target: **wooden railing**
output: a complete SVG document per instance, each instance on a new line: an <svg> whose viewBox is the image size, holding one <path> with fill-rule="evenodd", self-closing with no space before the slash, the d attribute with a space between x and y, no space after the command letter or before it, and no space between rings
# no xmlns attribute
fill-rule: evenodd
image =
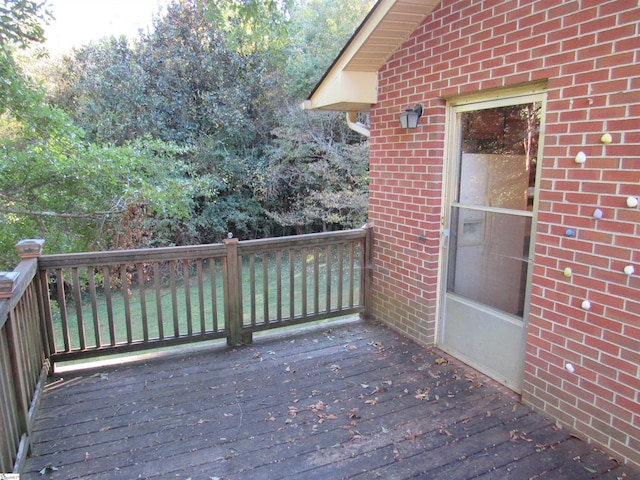
<svg viewBox="0 0 640 480"><path fill-rule="evenodd" d="M355 230L250 241L227 240L221 244L199 246L40 256L41 243L27 243L18 267L3 278L13 278L9 288L0 281L0 319L0 472L18 472L29 448L32 419L46 375L52 371L55 362L224 338L230 346L251 342L253 332L354 314L367 315L372 240L373 230L367 227Z"/></svg>
<svg viewBox="0 0 640 480"><path fill-rule="evenodd" d="M6 298L0 299L0 472L18 472L28 449L32 422L40 391L48 370L46 343L43 333L43 317L38 300L40 297L37 273L37 258L24 258L12 273L17 276L12 290L3 293Z"/></svg>
<svg viewBox="0 0 640 480"><path fill-rule="evenodd" d="M368 263L366 244L370 229L356 230L248 241L230 239L221 244L182 247L43 256L39 260L40 277L44 287L42 301L47 321L48 348L52 362L223 338L231 345L251 342L253 332L284 326L361 313L365 310L365 267Z"/></svg>

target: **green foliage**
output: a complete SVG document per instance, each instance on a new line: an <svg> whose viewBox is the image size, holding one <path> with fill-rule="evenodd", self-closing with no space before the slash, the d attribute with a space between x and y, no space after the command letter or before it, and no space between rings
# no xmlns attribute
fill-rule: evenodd
<svg viewBox="0 0 640 480"><path fill-rule="evenodd" d="M5 141L5 147L0 152L1 173L0 178L0 216L4 220L0 229L4 252L13 252L8 247L23 238L41 237L46 239L47 251L60 252L147 246L153 242L164 243L166 239L155 239L153 226L168 219L179 221L190 216L193 196L199 195L205 198L211 194L206 177L193 177L188 166L178 159L186 152L176 146L148 138L139 139L119 147L87 144L72 126L63 132L55 132L48 141L34 140L28 143ZM2 259L6 263L11 260L12 255ZM149 242L139 241L145 237ZM132 212L138 213L132 219Z"/></svg>
<svg viewBox="0 0 640 480"><path fill-rule="evenodd" d="M289 0L173 0L163 16L155 19L153 30L137 39L111 37L79 48L64 58L47 81L48 92L30 80L19 70L9 47L0 51L0 115L0 264L9 265L14 261L13 244L25 237L44 237L47 253L218 242L230 232L243 239L298 232L362 226L366 217L367 183L367 141L347 128L343 115L301 111L294 105L306 96L362 18L371 0L311 0L294 4ZM31 23L39 14L16 18L17 25L6 30L6 38L26 32L38 33ZM25 7L35 6L37 2L23 1Z"/></svg>
<svg viewBox="0 0 640 480"><path fill-rule="evenodd" d="M125 37L110 37L97 43L93 43L74 51L72 56L65 56L56 70L55 90L53 94L54 104L68 112L76 124L85 131L87 140L93 143L113 143L119 145L152 132L152 119L145 108L147 98L144 72L138 64L134 51Z"/></svg>
<svg viewBox="0 0 640 480"><path fill-rule="evenodd" d="M269 214L279 225L296 227L297 231L310 230L337 228L356 228L365 223L368 191L368 145L356 134L348 129L341 115L333 112L304 112L294 107L289 110L288 122L274 131L277 136L269 156L268 168L264 170L269 174L263 178L263 194L269 209Z"/></svg>
<svg viewBox="0 0 640 480"><path fill-rule="evenodd" d="M221 32L229 46L236 51L245 54L258 51L269 52L272 56L286 44L288 35L288 21L293 0L201 0L207 12L207 18L210 22L214 30Z"/></svg>
<svg viewBox="0 0 640 480"><path fill-rule="evenodd" d="M308 95L343 47L351 37L374 3L374 0L307 0L298 2L292 14L286 60L284 67L286 73L289 95L294 98L301 99Z"/></svg>
<svg viewBox="0 0 640 480"><path fill-rule="evenodd" d="M25 48L31 44L42 42L44 30L42 24L47 22L51 16L50 12L44 9L46 1L24 0L4 0L0 5L0 48L4 49L9 45L16 45L20 48Z"/></svg>

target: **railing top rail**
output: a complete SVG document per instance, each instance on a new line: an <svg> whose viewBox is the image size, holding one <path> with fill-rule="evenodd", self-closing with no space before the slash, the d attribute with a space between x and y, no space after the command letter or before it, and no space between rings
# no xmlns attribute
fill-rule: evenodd
<svg viewBox="0 0 640 480"><path fill-rule="evenodd" d="M41 269L89 266L96 266L123 263L133 263L168 260L221 257L226 254L225 246L221 244L208 244L201 245L174 247L149 248L143 249L77 253L69 254L62 254L44 255L39 258L39 265Z"/></svg>
<svg viewBox="0 0 640 480"><path fill-rule="evenodd" d="M226 255L226 250L224 244L207 244L190 246L151 248L132 250L126 250L43 255L39 259L40 269L107 265L122 263L132 263L184 259L194 259L206 257L222 257ZM365 229L353 229L352 230L280 237L242 241L238 245L240 253L250 253L281 249L285 247L305 247L333 244L351 240L365 238Z"/></svg>
<svg viewBox="0 0 640 480"><path fill-rule="evenodd" d="M10 297L5 299L0 300L0 329L3 327L7 320L9 312L11 311L22 297L27 288L32 281L37 271L37 258L27 258L22 260L13 271L19 273L14 288Z"/></svg>
<svg viewBox="0 0 640 480"><path fill-rule="evenodd" d="M238 246L239 254L262 252L281 249L285 247L305 247L324 246L343 242L356 239L363 239L366 234L365 229L354 229L341 231L279 237L244 241L240 242Z"/></svg>

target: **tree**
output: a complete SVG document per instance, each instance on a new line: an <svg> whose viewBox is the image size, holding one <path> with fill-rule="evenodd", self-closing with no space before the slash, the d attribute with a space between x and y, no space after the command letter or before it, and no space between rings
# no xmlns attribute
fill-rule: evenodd
<svg viewBox="0 0 640 480"><path fill-rule="evenodd" d="M87 142L83 130L77 127L63 110L48 103L42 88L23 74L13 59L11 46L3 44L0 67L5 75L0 122L0 248L0 263L2 268L10 267L16 260L13 246L18 240L28 237L41 237L46 239L47 250L55 252L66 252L119 247L126 243L129 247L170 242L172 238L157 238L157 226L171 222L179 224L182 219L191 217L192 200L195 196L206 198L212 194L207 176L196 177L190 173L190 167L179 159L189 154L188 149L146 137L117 146ZM16 26L11 26L10 32L33 31L29 23L34 16L22 17L16 13ZM134 230L139 242L124 241L119 232ZM15 2L29 6L33 2ZM20 27L23 17L27 25Z"/></svg>
<svg viewBox="0 0 640 480"><path fill-rule="evenodd" d="M368 143L366 139L349 130L342 114L322 112L303 112L296 106L308 94L362 20L372 4L371 0L340 0L334 1L310 0L297 3L292 10L284 71L286 78L287 109L281 112L279 125L272 132L276 138L271 145L261 191L268 215L286 230L293 228L296 232L358 227L366 221L368 186Z"/></svg>
<svg viewBox="0 0 640 480"><path fill-rule="evenodd" d="M145 72L139 64L137 55L126 36L105 38L98 42L81 47L63 58L54 72L56 76L52 98L53 103L68 112L76 123L85 131L87 141L94 143L112 143L120 146L129 141L153 133L153 116L149 115L147 89Z"/></svg>
<svg viewBox="0 0 640 480"><path fill-rule="evenodd" d="M210 21L213 28L222 34L231 48L240 53L270 52L270 57L281 59L277 54L286 44L288 40L288 28L290 21L290 15L294 0L263 0L259 1L251 0L200 0L207 12L207 17Z"/></svg>
<svg viewBox="0 0 640 480"><path fill-rule="evenodd" d="M342 117L332 112L306 112L293 108L289 111L288 122L274 131L277 138L273 143L265 172L270 172L263 179L263 193L268 214L282 227L295 227L297 232L359 227L366 221L368 186L368 145L356 134L348 129Z"/></svg>
<svg viewBox="0 0 640 480"><path fill-rule="evenodd" d="M44 9L46 1L24 0L4 0L0 7L0 44L3 49L10 45L23 49L34 43L42 43L44 30L42 24L47 22L51 17L51 13Z"/></svg>
<svg viewBox="0 0 640 480"><path fill-rule="evenodd" d="M374 3L374 0L307 0L298 2L292 12L287 51L284 68L288 82L288 92L290 97L300 100L307 96L334 59L338 54L341 47L345 45Z"/></svg>
<svg viewBox="0 0 640 480"><path fill-rule="evenodd" d="M0 154L5 165L0 180L0 214L6 221L0 229L0 242L6 245L26 236L45 236L49 252L218 242L229 232L240 238L256 238L275 234L361 226L366 216L367 168L367 141L347 128L342 114L301 112L296 105L306 95L360 21L369 2L313 0L296 4L277 0L261 2L241 0L174 0L163 16L155 19L153 30L137 39L107 38L73 51L62 62L47 98L40 87L12 88L15 107L1 119L0 136L7 146Z"/></svg>

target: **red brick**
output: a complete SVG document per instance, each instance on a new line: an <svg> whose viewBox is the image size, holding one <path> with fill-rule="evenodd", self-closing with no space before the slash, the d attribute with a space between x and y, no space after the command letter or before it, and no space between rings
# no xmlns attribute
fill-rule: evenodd
<svg viewBox="0 0 640 480"><path fill-rule="evenodd" d="M630 420L631 391L640 402L634 369L638 362L640 302L638 296L640 277L629 278L620 272L626 264L640 265L640 210L625 207L626 195L640 196L640 96L640 60L636 35L640 12L636 0L599 1L567 2L517 2L513 0L488 0L477 2L444 2L379 74L379 103L372 108L370 219L376 223L375 313L381 318L394 315L398 328L424 339L433 338L438 266L437 234L429 245L416 246L415 236L424 232L439 232L446 113L441 97L539 79L548 81L548 99L540 185L538 225L531 303L524 400L591 436L595 442L608 443L622 456L630 453L615 440L631 421L640 429L640 414ZM404 106L420 101L425 107L425 127L417 133L401 132L397 125L397 114ZM580 383L572 384L561 367L562 356L580 366ZM587 152L587 163L580 167L573 160L578 150ZM605 148L600 142L600 136L608 130L615 140ZM592 300L593 308L587 313L579 307L584 297ZM592 218L594 208L603 208L606 217L599 221ZM575 273L571 280L562 277L562 268L569 265ZM576 230L577 237L571 240L563 235L567 227ZM437 112L426 114L427 105L438 106Z"/></svg>

